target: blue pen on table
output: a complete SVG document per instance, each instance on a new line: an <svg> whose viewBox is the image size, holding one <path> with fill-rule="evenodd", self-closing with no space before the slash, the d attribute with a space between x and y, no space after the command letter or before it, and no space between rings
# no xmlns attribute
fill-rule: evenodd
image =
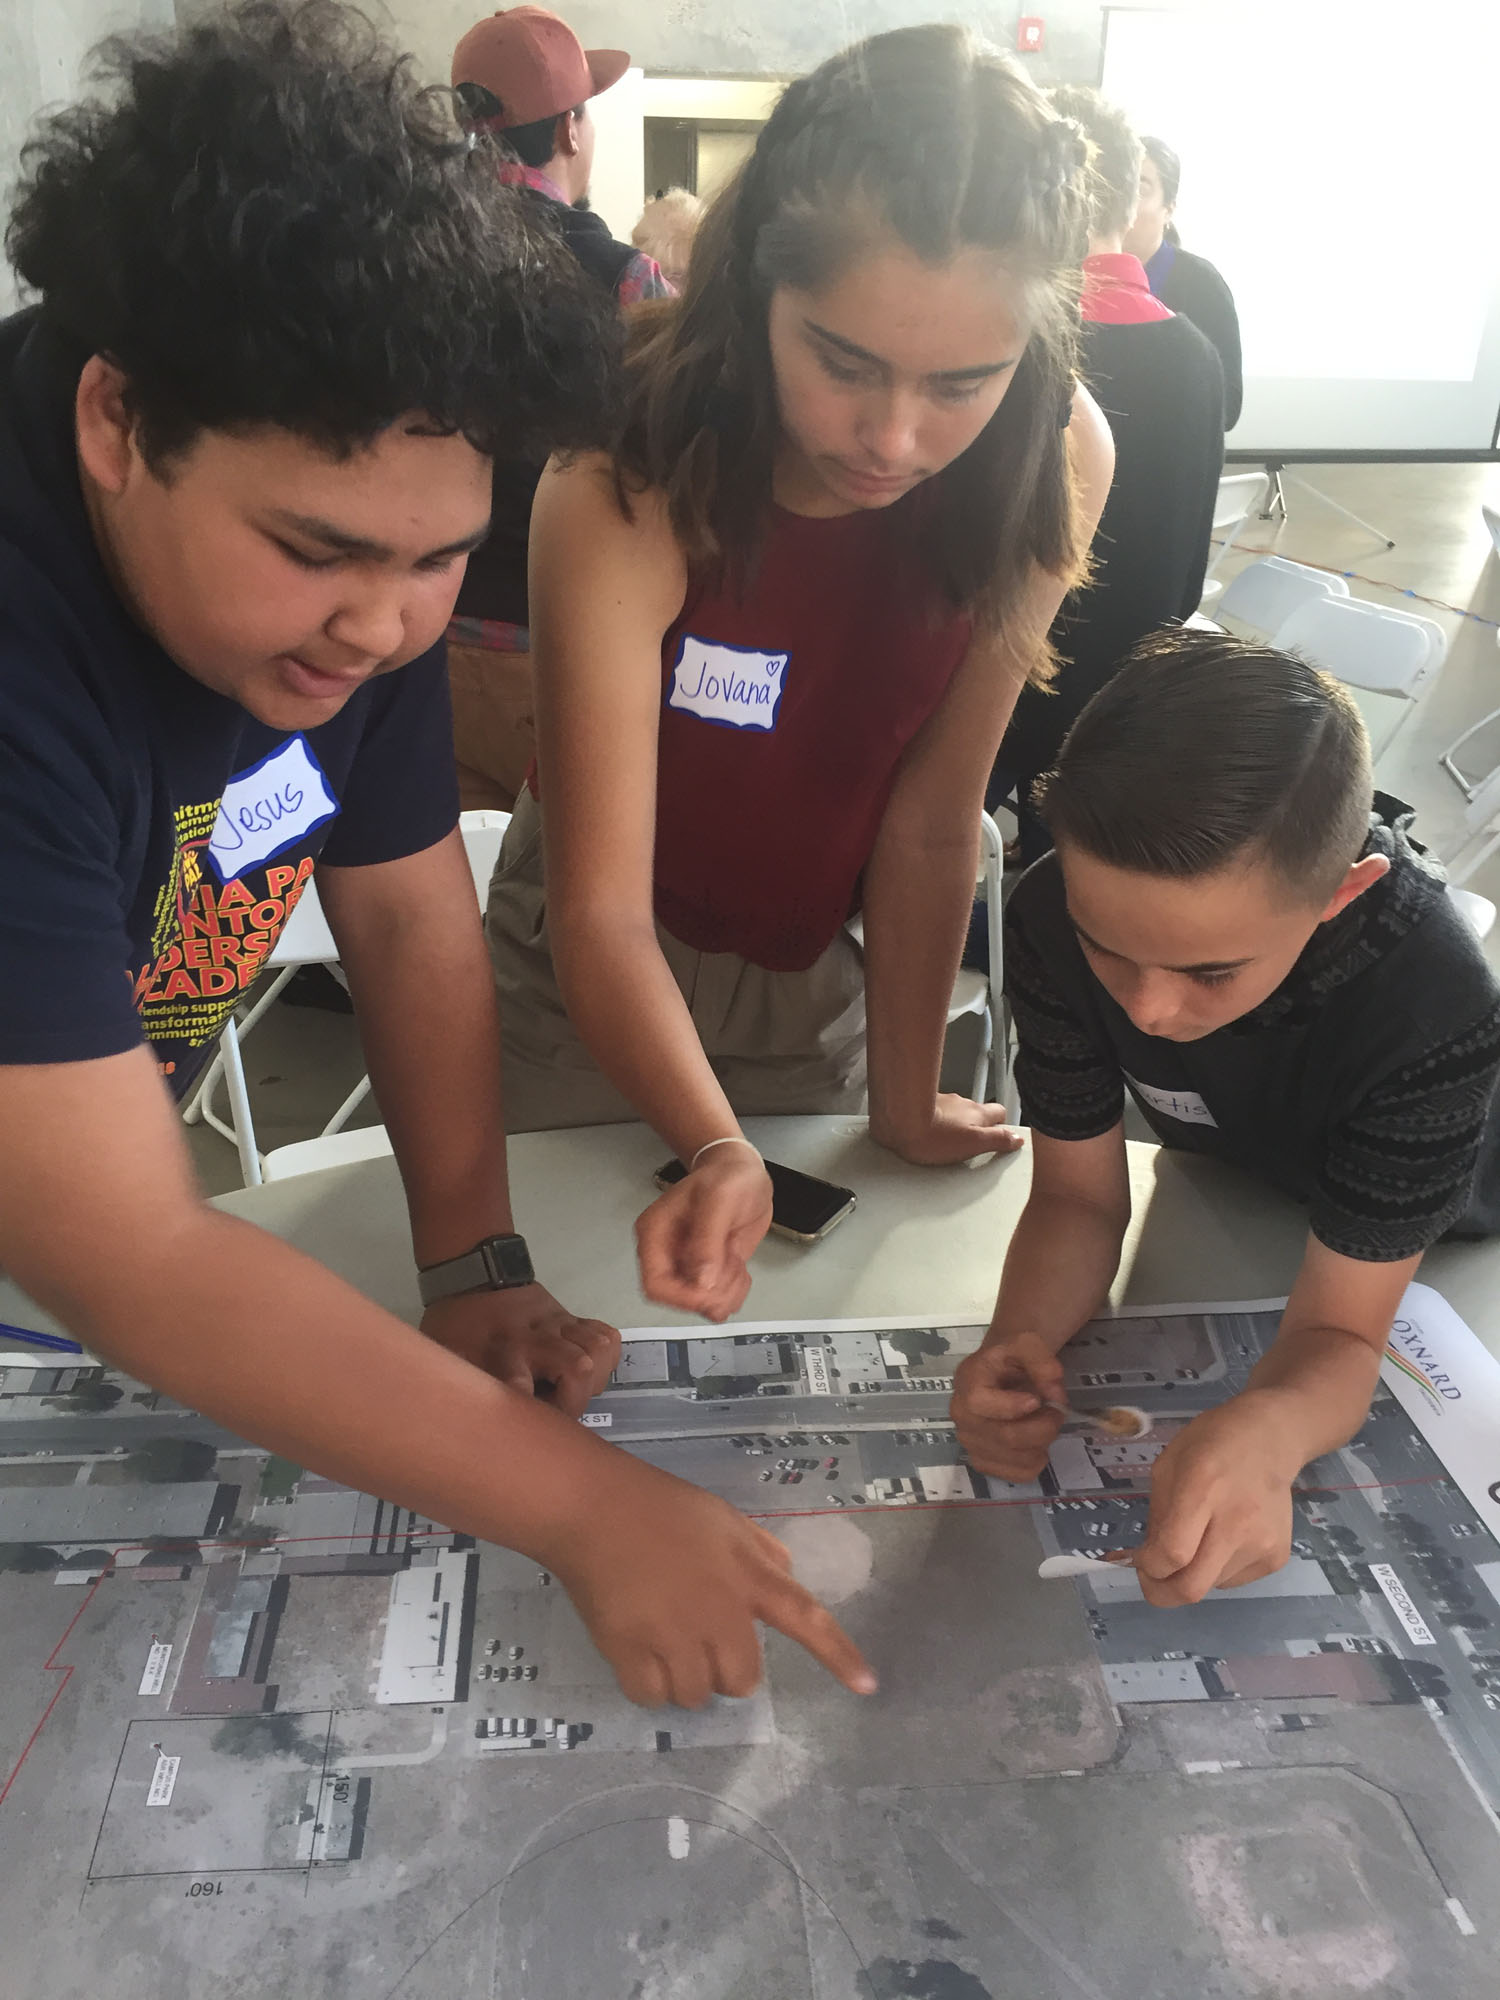
<svg viewBox="0 0 1500 2000"><path fill-rule="evenodd" d="M81 1344L65 1337L23 1328L0 1321L0 1343L11 1340L51 1351L72 1354L82 1354L84 1350Z"/></svg>

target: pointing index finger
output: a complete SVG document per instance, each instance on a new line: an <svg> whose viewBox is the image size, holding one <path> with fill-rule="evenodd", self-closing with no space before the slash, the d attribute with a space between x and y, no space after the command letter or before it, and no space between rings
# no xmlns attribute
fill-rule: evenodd
<svg viewBox="0 0 1500 2000"><path fill-rule="evenodd" d="M870 1695L878 1689L878 1678L860 1651L829 1612L814 1596L788 1576L768 1581L755 1612L766 1623L803 1646L832 1675L855 1694Z"/></svg>

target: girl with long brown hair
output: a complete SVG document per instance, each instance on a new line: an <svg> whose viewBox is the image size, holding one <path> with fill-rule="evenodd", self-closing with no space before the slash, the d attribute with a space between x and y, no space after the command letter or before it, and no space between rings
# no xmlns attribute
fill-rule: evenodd
<svg viewBox="0 0 1500 2000"><path fill-rule="evenodd" d="M788 87L741 173L704 218L682 298L645 309L636 325L626 422L615 452L552 465L533 514L531 600L537 679L539 798L523 794L492 887L488 923L505 1027L509 1129L645 1118L692 1169L638 1225L647 1296L721 1319L744 1301L748 1257L770 1222L770 1182L738 1116L864 1108L876 1139L912 1161L946 1164L1017 1145L1001 1108L938 1092L944 1022L972 896L983 788L1020 685L1047 672L1047 629L1082 568L1112 466L1107 428L1073 375L1077 288L1087 220L1085 142L1007 61L958 28L926 25L872 38ZM863 914L863 955L844 926Z"/></svg>

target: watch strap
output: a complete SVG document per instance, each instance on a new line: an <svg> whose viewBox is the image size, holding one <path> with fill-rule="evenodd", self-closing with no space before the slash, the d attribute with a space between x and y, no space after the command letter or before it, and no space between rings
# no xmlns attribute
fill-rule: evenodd
<svg viewBox="0 0 1500 2000"><path fill-rule="evenodd" d="M464 1254L418 1270L419 1293L424 1306L469 1292L511 1289L536 1282L525 1238L515 1234L488 1237Z"/></svg>

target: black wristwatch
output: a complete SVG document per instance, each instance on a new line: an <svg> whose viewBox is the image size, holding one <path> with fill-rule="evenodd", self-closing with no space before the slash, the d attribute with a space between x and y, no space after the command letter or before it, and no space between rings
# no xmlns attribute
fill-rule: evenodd
<svg viewBox="0 0 1500 2000"><path fill-rule="evenodd" d="M471 1292L511 1289L535 1283L535 1276L526 1241L518 1234L488 1236L467 1253L418 1270L418 1284L423 1305L428 1306L450 1297Z"/></svg>

